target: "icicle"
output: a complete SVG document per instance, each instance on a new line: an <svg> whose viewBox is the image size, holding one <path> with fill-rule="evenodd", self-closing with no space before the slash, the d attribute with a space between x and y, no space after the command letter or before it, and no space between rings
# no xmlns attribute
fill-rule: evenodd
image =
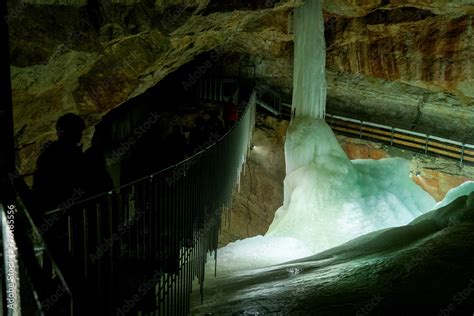
<svg viewBox="0 0 474 316"><path fill-rule="evenodd" d="M295 43L294 66L293 93L293 104L292 109L298 117L306 116L323 119L325 115L326 93L325 66L326 60L326 51L324 33L324 22L322 10L322 1L318 0L306 0L304 4L295 10Z"/></svg>

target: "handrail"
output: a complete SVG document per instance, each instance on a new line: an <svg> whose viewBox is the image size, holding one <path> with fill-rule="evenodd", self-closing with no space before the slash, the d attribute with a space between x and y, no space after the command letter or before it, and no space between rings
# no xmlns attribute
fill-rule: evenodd
<svg viewBox="0 0 474 316"><path fill-rule="evenodd" d="M193 279L198 277L203 291L204 267L208 251L216 250L222 212L230 206L234 189L239 180L241 169L250 148L250 139L255 120L256 94L253 90L249 103L237 124L220 139L191 157L166 169L119 187L110 192L86 199L70 206L48 212L46 216L53 220L52 236L67 236L67 239L58 239L55 249L66 249L71 259L59 267L66 269L65 275L71 278L71 271L75 271L76 276L72 283L72 292L77 294L84 285L88 286L90 296L96 299L95 304L102 304L102 315L126 313L130 311L155 312L161 314L186 315L190 304L189 298ZM154 288L136 302L128 304L143 284L149 284ZM83 298L73 297L80 302Z"/></svg>
<svg viewBox="0 0 474 316"><path fill-rule="evenodd" d="M38 230L21 199L18 199L15 204L6 205L8 210L6 214L2 203L0 203L1 231L4 235L3 242L12 243L16 245L3 245L5 263L12 260L16 261L16 277L19 282L19 290L15 295L13 302L19 306L24 314L44 315L48 313L52 313L67 312L71 315L75 315L71 291L61 272L57 267L53 259ZM34 240L43 246L43 252L40 260L35 250L35 245ZM5 240L6 232L10 232L11 236ZM14 313L7 313L4 315L16 315L15 311L9 309ZM14 252L10 251L6 247L15 247ZM13 226L14 232L8 226ZM53 272L56 278L52 280ZM5 225L7 218L9 225ZM14 240L10 239L14 236Z"/></svg>
<svg viewBox="0 0 474 316"><path fill-rule="evenodd" d="M353 119L335 115L326 114L326 119L333 130L351 136L356 136L363 138L390 144L390 145L409 149L415 151L436 156L441 156L445 158L459 160L461 165L465 163L474 164L474 145L460 142L418 132L406 130L375 123Z"/></svg>
<svg viewBox="0 0 474 316"><path fill-rule="evenodd" d="M238 127L246 113L251 110L251 106L247 106L244 111L241 117L234 127L228 131L224 133L221 137L211 144L204 148L199 151L193 155L177 163L151 174L132 181L122 185L116 187L106 192L100 193L82 200L76 202L71 206L75 206L89 202L93 200L98 199L119 190L160 175L170 171L170 170L178 168L197 159L201 156L211 148L216 145L223 141L232 131ZM73 207L69 206L66 208L58 208L45 212L46 215L52 215L56 213L64 212L65 210L75 208Z"/></svg>

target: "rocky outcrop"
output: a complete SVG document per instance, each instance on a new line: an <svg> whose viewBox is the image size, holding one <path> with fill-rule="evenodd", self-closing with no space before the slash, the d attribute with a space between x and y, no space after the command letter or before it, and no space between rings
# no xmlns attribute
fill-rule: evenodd
<svg viewBox="0 0 474 316"><path fill-rule="evenodd" d="M361 120L415 131L467 143L474 143L474 134L471 127L474 123L474 100L467 104L451 93L433 91L407 84L378 78L366 75L340 72L335 72L327 70L328 92L327 109L330 113Z"/></svg>
<svg viewBox="0 0 474 316"><path fill-rule="evenodd" d="M472 20L474 9L472 1L459 2L431 1L366 1L362 5L354 0L326 1L325 27L327 51L328 89L328 111L333 113L417 131L470 143L474 142L474 137L470 127L474 122L474 71Z"/></svg>
<svg viewBox="0 0 474 316"><path fill-rule="evenodd" d="M18 148L18 167L21 174L33 171L35 161L41 147L46 141L54 138L54 121L65 112L77 112L85 118L89 127L86 131L85 144L90 140L94 126L105 114L132 98L141 94L181 67L191 62L202 53L216 51L223 61L227 55L244 53L265 58L278 58L289 54L292 38L280 24L297 1L285 1L277 6L270 5L260 10L243 12L237 11L205 15L193 14L202 10L207 2L177 1L158 1L153 10L136 4L109 4L107 8L83 6L78 2L55 2L52 7L49 2L36 1L18 8L18 2L12 0L9 4L13 12L24 11L10 17L13 97L16 140ZM27 39L36 36L37 40L29 41L27 45L23 45ZM152 17L160 18L159 23L153 22ZM56 32L47 32L48 27ZM45 20L35 20L42 16ZM56 13L57 19L51 19Z"/></svg>
<svg viewBox="0 0 474 316"><path fill-rule="evenodd" d="M223 218L219 240L219 245L223 246L233 241L259 235L264 235L273 219L275 211L283 204L283 180L285 176L284 142L288 121L278 120L271 117L257 116L256 126L252 141L254 146L245 165L241 179L239 191L234 193L232 208L226 212Z"/></svg>
<svg viewBox="0 0 474 316"><path fill-rule="evenodd" d="M378 9L360 18L352 18L331 16L326 24L327 44L327 64L329 69L342 72L362 74L387 80L405 83L430 90L451 93L457 96L462 100L474 97L474 79L472 75L474 64L472 57L473 52L472 13L458 16L453 14L445 15L436 15L432 11L410 7L403 7L392 9Z"/></svg>

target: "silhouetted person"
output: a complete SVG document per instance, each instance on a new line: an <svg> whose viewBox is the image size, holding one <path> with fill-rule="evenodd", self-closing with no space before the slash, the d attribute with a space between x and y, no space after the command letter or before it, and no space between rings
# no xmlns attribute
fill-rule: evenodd
<svg viewBox="0 0 474 316"><path fill-rule="evenodd" d="M53 215L45 216L44 212L58 208L67 208L84 197L83 181L82 150L80 143L85 124L82 118L72 113L68 113L58 119L56 124L57 140L46 144L37 161L37 168L35 172L33 188L36 219L40 221L39 226L46 243L63 274L71 281L74 277L74 261L70 260L68 245L68 225L67 216ZM50 270L49 261L44 261L44 271Z"/></svg>
<svg viewBox="0 0 474 316"><path fill-rule="evenodd" d="M72 113L68 113L58 119L56 126L58 140L45 144L43 151L37 160L37 168L34 175L33 186L35 206L42 212L69 205L74 201L79 201L84 194L83 185L82 148L80 144L82 137L82 133L85 128L85 124L82 118L77 115Z"/></svg>
<svg viewBox="0 0 474 316"><path fill-rule="evenodd" d="M97 130L92 139L90 148L84 152L84 156L83 163L85 171L84 187L86 196L94 196L109 191L113 188L113 183L107 169L104 149L105 151L106 140L105 135Z"/></svg>

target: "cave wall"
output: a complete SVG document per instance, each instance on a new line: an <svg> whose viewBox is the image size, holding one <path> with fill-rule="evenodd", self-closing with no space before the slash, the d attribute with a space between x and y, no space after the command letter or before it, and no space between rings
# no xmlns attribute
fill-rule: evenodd
<svg viewBox="0 0 474 316"><path fill-rule="evenodd" d="M84 142L86 148L96 125L110 111L148 90L166 77L205 52L216 51L218 57L208 62L225 65L225 75L251 78L251 71L242 73L242 65L254 65L257 79L282 95L284 101L290 102L293 82L293 59L292 8L301 4L302 0L265 1L163 0L147 1L125 0L104 1L66 0L8 0L11 44L14 114L19 172L25 174L33 171L36 158L43 143L55 138L54 123L59 116L70 111L78 113L86 119L88 126ZM474 118L472 15L474 11L472 1L415 0L374 0L368 1L337 0L324 2L327 52L328 112L450 138L474 144L472 129ZM189 73L205 75L205 63Z"/></svg>
<svg viewBox="0 0 474 316"><path fill-rule="evenodd" d="M284 143L286 132L289 122L264 115L257 115L256 126L252 140L254 147L250 152L247 162L244 166L240 184L240 190L234 192L231 208L224 213L218 245L223 246L230 242L249 237L265 234L274 217L275 212L283 203L283 180L285 176L285 166Z"/></svg>
<svg viewBox="0 0 474 316"><path fill-rule="evenodd" d="M111 2L95 1L86 1L41 0L27 1L9 0L10 49L12 56L12 85L15 129L18 159L17 166L21 174L31 173L34 169L37 156L44 142L55 138L54 124L58 117L68 112L75 112L84 117L88 126L84 140L85 148L89 145L95 124L99 123L105 114L129 100L145 92L182 66L187 64L205 52L216 51L218 55L193 69L190 73L204 76L207 70L207 63L224 63L225 56L243 52L272 58L281 52L275 47L292 41L292 37L274 21L275 17L287 15L299 1L283 1L276 6L272 1L241 11L232 11L227 5L224 12L204 12L210 1L194 1L182 0L145 2L116 0Z"/></svg>
<svg viewBox="0 0 474 316"><path fill-rule="evenodd" d="M474 9L472 1L448 3L440 1L386 1L386 5L374 3L353 12L339 11L334 2L330 7L334 10L326 13L327 66L329 78L328 111L333 113L417 131L470 143L474 142L474 137L471 127L474 122L473 110L474 100L474 76L472 20Z"/></svg>

